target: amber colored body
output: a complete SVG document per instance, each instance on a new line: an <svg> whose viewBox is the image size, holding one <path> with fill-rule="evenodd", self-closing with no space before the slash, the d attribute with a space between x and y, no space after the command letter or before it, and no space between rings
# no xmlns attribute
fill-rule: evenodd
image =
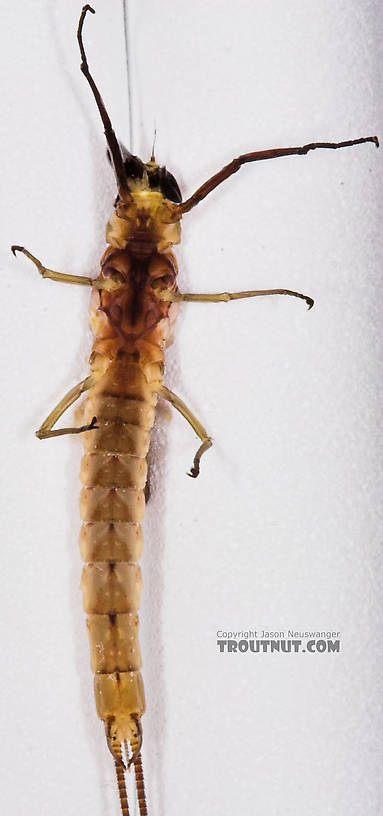
<svg viewBox="0 0 383 816"><path fill-rule="evenodd" d="M147 163L122 148L117 139L99 91L89 69L82 37L85 15L95 11L86 3L81 12L77 34L81 57L81 70L89 84L102 120L118 191L113 215L107 227L107 248L101 261L100 275L96 278L57 272L46 267L24 247L14 245L11 251L24 253L35 265L44 278L92 288L90 320L94 337L90 375L70 389L44 421L36 433L40 440L69 433L83 434L85 450L81 468L81 554L85 563L82 582L84 606L87 618L98 715L105 723L107 739L115 764L122 816L130 816L124 772L128 765L134 765L139 816L147 816L141 756L141 718L145 707L138 636L138 613L142 578L138 564L142 549L141 523L145 507L146 461L158 395L169 401L187 420L201 441L188 475L198 477L201 456L212 446L211 437L183 401L162 384L165 346L171 342L173 325L179 301L219 302L270 295L288 295L303 299L311 309L314 301L309 296L286 288L210 293L180 293L176 286L177 266L170 247L180 241L180 219L245 164L286 156L305 155L316 149L337 149L369 142L379 145L376 135L339 142L313 142L298 146L248 152L237 157L201 185L190 197L183 201L175 177L164 168L156 164L154 154ZM83 425L53 429L60 417L86 391Z"/></svg>
<svg viewBox="0 0 383 816"><path fill-rule="evenodd" d="M138 612L141 587L141 575L138 563L142 550L141 524L145 507L146 462L159 387L162 383L165 346L169 343L177 305L157 300L153 290L154 282L175 291L176 263L172 254L165 251L170 243L168 236L179 239L179 224L162 223L156 215L160 205L164 214L163 196L149 191L135 194L123 209L124 219L115 214L106 231L110 244L101 261L100 281L110 277L119 286L113 292L92 290L90 320L95 338L91 358L91 371L96 383L89 391L84 407L84 420L87 424L96 415L98 428L84 435L85 452L81 469L81 517L83 522L80 543L82 558L86 563L83 570L82 588L90 641L92 670L95 674L95 691L97 710L113 742L134 741L137 735L137 725L145 708L138 637Z"/></svg>

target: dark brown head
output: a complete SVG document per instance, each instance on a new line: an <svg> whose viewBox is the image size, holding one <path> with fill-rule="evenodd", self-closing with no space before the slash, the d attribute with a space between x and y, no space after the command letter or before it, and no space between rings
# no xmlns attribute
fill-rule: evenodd
<svg viewBox="0 0 383 816"><path fill-rule="evenodd" d="M182 203L182 198L181 193L177 182L175 178L165 167L160 167L155 161L153 156L149 162L145 163L138 157L132 154L124 147L120 145L127 185L129 192L133 192L139 190L160 192L166 200L176 203ZM108 157L111 162L109 150Z"/></svg>

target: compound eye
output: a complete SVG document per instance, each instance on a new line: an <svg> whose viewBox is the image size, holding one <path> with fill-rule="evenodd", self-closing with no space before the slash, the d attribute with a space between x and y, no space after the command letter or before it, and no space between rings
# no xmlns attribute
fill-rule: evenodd
<svg viewBox="0 0 383 816"><path fill-rule="evenodd" d="M165 167L156 167L154 170L150 169L148 173L148 178L150 189L159 189L165 198L176 203L182 203L182 198L181 193L175 178L171 173L167 171Z"/></svg>
<svg viewBox="0 0 383 816"><path fill-rule="evenodd" d="M176 203L182 203L182 196L179 187L175 178L166 168L161 168L161 178L160 187L163 194L167 199Z"/></svg>
<svg viewBox="0 0 383 816"><path fill-rule="evenodd" d="M151 189L159 188L161 184L161 175L160 168L157 168L153 170L148 174L149 185Z"/></svg>
<svg viewBox="0 0 383 816"><path fill-rule="evenodd" d="M140 179L143 177L144 167L143 162L136 156L131 155L133 154L128 154L128 155L124 162L124 166L127 178L130 179Z"/></svg>

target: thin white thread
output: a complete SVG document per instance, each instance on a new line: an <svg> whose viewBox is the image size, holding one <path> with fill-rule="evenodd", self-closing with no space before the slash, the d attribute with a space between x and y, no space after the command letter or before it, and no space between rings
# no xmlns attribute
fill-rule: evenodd
<svg viewBox="0 0 383 816"><path fill-rule="evenodd" d="M132 154L133 152L134 139L133 116L133 100L132 96L131 73L130 46L129 48L129 28L128 9L127 0L123 0L124 31L126 55L127 76L128 94L129 125L129 149Z"/></svg>

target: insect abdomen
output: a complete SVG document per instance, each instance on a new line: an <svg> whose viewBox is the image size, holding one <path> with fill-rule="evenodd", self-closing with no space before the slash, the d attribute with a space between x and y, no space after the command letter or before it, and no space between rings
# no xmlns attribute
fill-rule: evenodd
<svg viewBox="0 0 383 816"><path fill-rule="evenodd" d="M100 381L90 392L85 404L85 422L96 415L98 428L84 436L85 452L82 461L80 477L83 484L80 509L83 522L80 539L81 556L85 562L82 579L83 601L87 618L91 655L91 665L95 675L95 693L98 716L107 724L109 734L119 740L131 740L135 722L141 717L145 706L142 680L140 675L141 659L138 641L138 615L141 586L141 574L138 563L142 550L141 522L144 514L145 504L144 490L147 476L146 460L154 418L154 408L157 397L153 385L161 376L161 365L144 367L136 355L124 353L121 358L111 361Z"/></svg>

